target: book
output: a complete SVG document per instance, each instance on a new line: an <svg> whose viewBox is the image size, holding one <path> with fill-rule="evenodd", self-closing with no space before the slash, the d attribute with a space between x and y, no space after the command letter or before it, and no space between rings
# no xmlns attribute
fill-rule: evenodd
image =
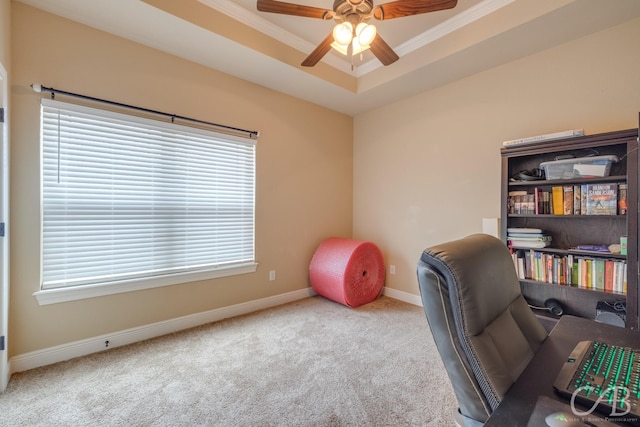
<svg viewBox="0 0 640 427"><path fill-rule="evenodd" d="M550 192L548 191L544 191L543 194L543 214L549 214L551 213L551 209Z"/></svg>
<svg viewBox="0 0 640 427"><path fill-rule="evenodd" d="M617 205L618 184L614 183L602 183L600 184L588 184L586 189L587 193L586 198L586 215L616 215L618 210Z"/></svg>
<svg viewBox="0 0 640 427"><path fill-rule="evenodd" d="M552 186L552 201L553 209L552 214L557 215L564 215L564 202L563 191L564 191L562 186Z"/></svg>
<svg viewBox="0 0 640 427"><path fill-rule="evenodd" d="M573 188L574 201L573 202L573 215L581 215L581 186L579 185L574 185Z"/></svg>
<svg viewBox="0 0 640 427"><path fill-rule="evenodd" d="M542 233L536 234L530 233L532 234L522 233L508 233L507 235L508 239L522 240L537 241L551 241L552 237L548 235Z"/></svg>
<svg viewBox="0 0 640 427"><path fill-rule="evenodd" d="M508 238L507 242L510 247L525 248L540 249L549 246L550 242L548 241L542 241L524 240L510 239Z"/></svg>
<svg viewBox="0 0 640 427"><path fill-rule="evenodd" d="M527 200L526 207L526 211L523 213L530 214L534 214L535 212L535 196L532 192L531 194L527 194L526 199Z"/></svg>
<svg viewBox="0 0 640 427"><path fill-rule="evenodd" d="M558 139L581 136L585 135L583 129L574 129L572 130L563 131L540 135L521 138L510 140L503 141L503 147L509 147L543 142Z"/></svg>
<svg viewBox="0 0 640 427"><path fill-rule="evenodd" d="M522 206L522 197L527 195L527 190L518 190L516 191L510 191L508 194L508 212L512 214L519 214L523 212L521 212Z"/></svg>
<svg viewBox="0 0 640 427"><path fill-rule="evenodd" d="M609 249L608 245L601 245L585 244L581 244L583 245L578 245L574 248L571 248L580 251L587 252L602 253L611 253Z"/></svg>
<svg viewBox="0 0 640 427"><path fill-rule="evenodd" d="M543 192L540 188L536 187L534 189L534 193L535 213L536 215L545 213L544 212Z"/></svg>
<svg viewBox="0 0 640 427"><path fill-rule="evenodd" d="M538 234L543 233L543 230L538 228L529 228L521 227L523 228L517 227L509 227L511 228L507 228L507 232L510 233L519 233L534 234Z"/></svg>
<svg viewBox="0 0 640 427"><path fill-rule="evenodd" d="M604 290L609 292L613 292L614 290L613 282L614 262L613 260L605 260L604 283Z"/></svg>
<svg viewBox="0 0 640 427"><path fill-rule="evenodd" d="M627 211L627 191L628 187L626 183L620 183L618 186L618 215L626 215Z"/></svg>
<svg viewBox="0 0 640 427"><path fill-rule="evenodd" d="M593 261L595 274L594 277L594 289L604 291L605 287L605 259L596 259Z"/></svg>
<svg viewBox="0 0 640 427"><path fill-rule="evenodd" d="M573 187L572 185L563 186L563 215L572 215L574 211L574 207L573 204L574 200Z"/></svg>
<svg viewBox="0 0 640 427"><path fill-rule="evenodd" d="M523 248L540 249L549 246L553 238L541 231L535 231L538 229L516 229L510 228L507 233L507 245L511 248ZM524 230L520 232L517 230Z"/></svg>

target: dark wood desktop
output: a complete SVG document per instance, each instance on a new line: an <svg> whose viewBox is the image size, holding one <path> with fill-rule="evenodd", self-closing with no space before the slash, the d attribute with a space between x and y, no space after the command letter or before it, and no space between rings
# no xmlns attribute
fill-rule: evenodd
<svg viewBox="0 0 640 427"><path fill-rule="evenodd" d="M558 395L554 392L553 385L556 377L571 351L579 341L588 340L596 340L608 342L618 345L634 347L640 346L640 332L572 316L563 316L551 332L540 349L518 379L510 389L498 407L492 414L485 426L515 427L520 426L526 427L533 411L540 396L546 396L556 401L569 405L569 400Z"/></svg>

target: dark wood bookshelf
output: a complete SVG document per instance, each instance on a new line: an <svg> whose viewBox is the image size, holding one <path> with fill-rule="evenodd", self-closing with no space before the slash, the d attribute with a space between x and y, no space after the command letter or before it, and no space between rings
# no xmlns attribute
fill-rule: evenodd
<svg viewBox="0 0 640 427"><path fill-rule="evenodd" d="M626 303L626 328L639 329L638 308L640 304L638 290L638 209L630 209L639 206L638 193L639 185L638 128L509 147L501 150L502 161L501 210L501 238L507 245L507 228L537 228L552 236L551 246L532 250L561 256L570 255L619 260L626 262L627 274L627 294L544 282L527 279L520 280L523 294L531 306L544 307L544 302L549 299L556 299L563 305L564 313L594 319L596 314L596 306L599 301ZM548 191L555 186L590 184L627 183L627 213L620 215L587 215L519 214L509 213L508 204L509 192L526 190L531 193L536 187ZM556 157L567 155L575 157L614 155L620 160L612 163L609 175L604 177L524 181L517 179L518 173L540 167L540 163L554 161ZM620 242L620 236L627 236L627 255L575 250L578 245L604 244L608 245ZM536 310L536 314L545 317L549 316Z"/></svg>

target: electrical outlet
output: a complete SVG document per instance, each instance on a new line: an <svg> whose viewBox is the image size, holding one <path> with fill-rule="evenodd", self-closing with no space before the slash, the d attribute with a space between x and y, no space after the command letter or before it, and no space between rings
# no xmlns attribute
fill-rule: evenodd
<svg viewBox="0 0 640 427"><path fill-rule="evenodd" d="M395 275L396 273L396 269L395 265L390 265L390 273L391 275Z"/></svg>
<svg viewBox="0 0 640 427"><path fill-rule="evenodd" d="M271 281L275 281L276 279L276 272L275 270L271 270L269 273L269 280Z"/></svg>

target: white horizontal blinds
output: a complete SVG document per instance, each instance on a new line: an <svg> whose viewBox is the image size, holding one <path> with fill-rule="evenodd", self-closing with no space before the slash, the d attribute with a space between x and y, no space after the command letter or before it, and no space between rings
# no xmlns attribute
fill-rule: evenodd
<svg viewBox="0 0 640 427"><path fill-rule="evenodd" d="M42 100L43 208L43 289L117 281L171 274L231 267L254 262L255 142L202 130L48 100Z"/></svg>

